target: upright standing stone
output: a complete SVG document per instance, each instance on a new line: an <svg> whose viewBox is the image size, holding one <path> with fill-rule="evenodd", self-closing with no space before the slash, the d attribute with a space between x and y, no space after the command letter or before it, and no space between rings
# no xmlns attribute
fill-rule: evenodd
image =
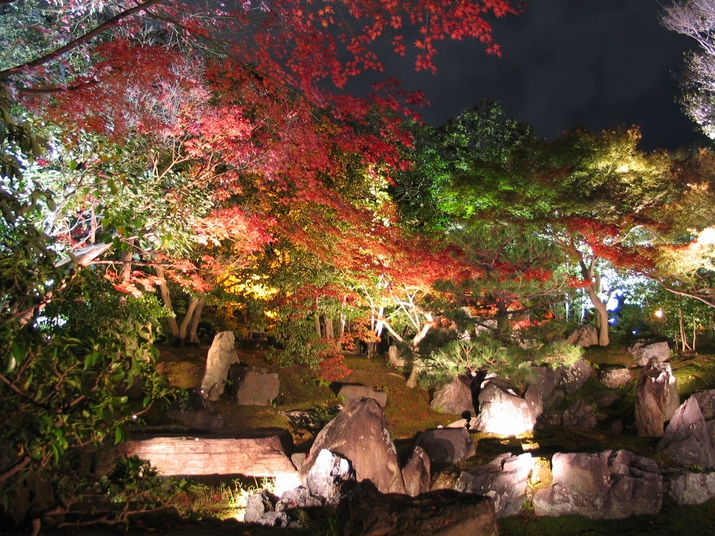
<svg viewBox="0 0 715 536"><path fill-rule="evenodd" d="M679 395L677 389L677 382L668 363L660 363L652 359L641 372L637 385L635 411L636 428L639 435L646 437L659 437L663 436L666 424L671 418L679 406Z"/></svg>
<svg viewBox="0 0 715 536"><path fill-rule="evenodd" d="M406 465L402 470L403 477L407 494L413 497L430 490L431 478L431 462L427 453L420 446L415 446L413 453Z"/></svg>
<svg viewBox="0 0 715 536"><path fill-rule="evenodd" d="M240 362L235 348L235 338L233 332L229 331L225 331L217 333L209 350L207 358L206 369L201 385L201 389L204 397L212 401L216 401L224 391L225 384L228 372L231 364Z"/></svg>
<svg viewBox="0 0 715 536"><path fill-rule="evenodd" d="M698 401L695 397L691 397L676 411L667 427L663 436L657 446L657 450L664 452L674 460L684 466L696 466L706 469L715 469L715 451L701 410Z"/></svg>
<svg viewBox="0 0 715 536"><path fill-rule="evenodd" d="M381 493L405 493L405 488L395 446L388 428L383 409L375 399L371 398L352 399L340 413L319 432L300 470L303 479L308 475L318 458L320 451L325 449L348 460L354 470L357 481L371 480Z"/></svg>

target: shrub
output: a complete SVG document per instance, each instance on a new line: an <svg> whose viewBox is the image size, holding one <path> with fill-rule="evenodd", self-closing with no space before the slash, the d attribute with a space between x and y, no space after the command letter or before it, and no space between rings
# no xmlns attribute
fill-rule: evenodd
<svg viewBox="0 0 715 536"><path fill-rule="evenodd" d="M570 366L581 358L583 352L581 348L562 342L557 342L540 345L535 345L536 349L525 350L516 344L508 345L491 338L482 337L474 340L454 340L432 353L418 365L422 385L444 384L461 375L471 375L479 371L486 371L508 380L519 390L523 390L529 380L528 366L532 363L547 366L553 369Z"/></svg>

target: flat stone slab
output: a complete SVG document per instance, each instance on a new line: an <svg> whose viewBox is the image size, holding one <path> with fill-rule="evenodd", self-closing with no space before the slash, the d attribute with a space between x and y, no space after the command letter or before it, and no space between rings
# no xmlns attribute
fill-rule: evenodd
<svg viewBox="0 0 715 536"><path fill-rule="evenodd" d="M225 435L171 435L142 438L132 438L111 448L98 459L96 472L101 475L111 470L115 460L121 457L136 456L141 459L146 460L163 476L230 475L240 475L260 477L293 478L299 484L298 472L286 453L280 436L276 433L267 432L263 435L256 435L252 437L229 437Z"/></svg>

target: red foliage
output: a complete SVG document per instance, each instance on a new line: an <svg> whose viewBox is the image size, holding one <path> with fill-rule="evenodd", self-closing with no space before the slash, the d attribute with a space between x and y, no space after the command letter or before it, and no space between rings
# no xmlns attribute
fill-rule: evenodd
<svg viewBox="0 0 715 536"><path fill-rule="evenodd" d="M329 381L338 381L343 379L349 375L352 371L344 364L344 356L336 351L325 355L323 359L319 364L319 377L324 380Z"/></svg>

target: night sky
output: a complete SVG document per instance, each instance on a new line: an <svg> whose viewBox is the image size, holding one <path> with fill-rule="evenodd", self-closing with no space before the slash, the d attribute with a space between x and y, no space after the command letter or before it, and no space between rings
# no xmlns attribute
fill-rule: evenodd
<svg viewBox="0 0 715 536"><path fill-rule="evenodd" d="M432 106L420 111L425 121L436 126L484 98L500 100L507 115L532 125L540 137L551 138L571 128L582 127L594 132L610 127L639 125L643 135L642 150L671 149L687 146L704 139L676 101L680 94L677 76L682 70L683 52L697 46L693 40L663 28L658 19L659 0L531 0L521 15L494 20L494 38L502 47L502 57L486 55L483 44L476 41L438 43L437 74L415 72L409 60L388 54L382 56L385 61L385 76L401 79L404 89L424 91ZM354 84L353 89L361 90L360 84Z"/></svg>

